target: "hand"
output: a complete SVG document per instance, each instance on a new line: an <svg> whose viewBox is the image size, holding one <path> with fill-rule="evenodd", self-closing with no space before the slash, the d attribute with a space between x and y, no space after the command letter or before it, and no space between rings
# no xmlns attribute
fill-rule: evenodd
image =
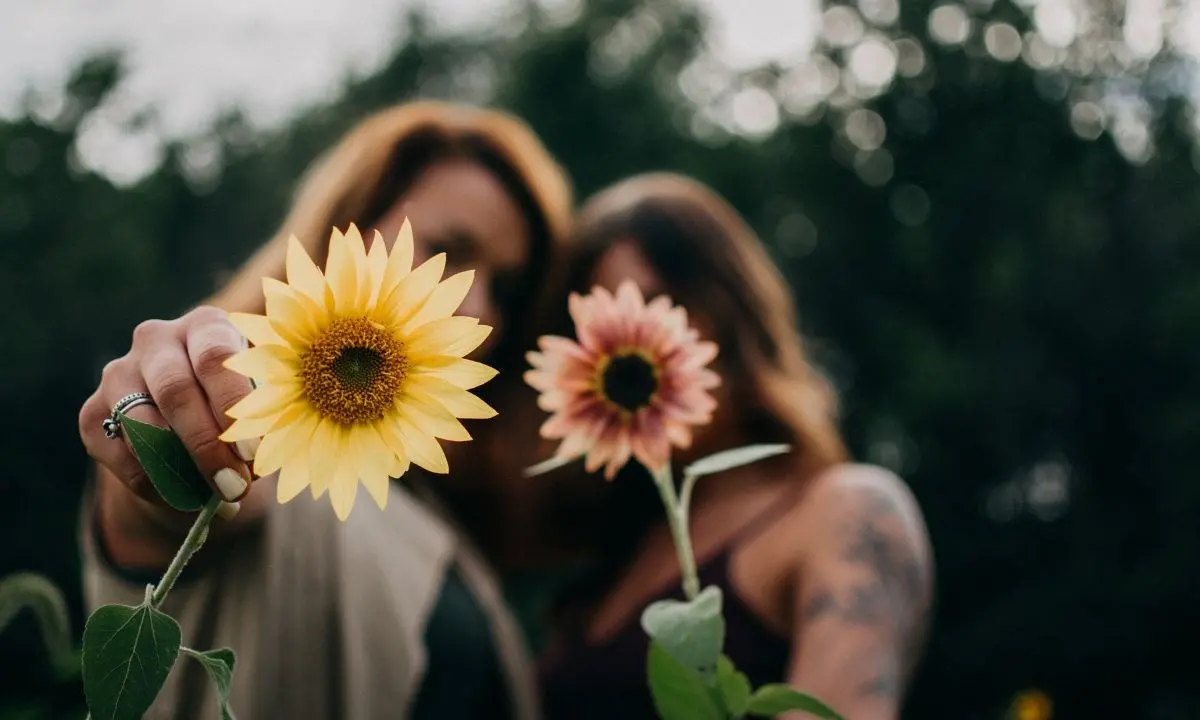
<svg viewBox="0 0 1200 720"><path fill-rule="evenodd" d="M161 427L169 427L177 434L215 492L231 504L245 496L252 478L247 462L252 460L258 443L243 441L234 446L219 441L219 434L233 422L225 412L253 389L247 378L223 367L227 358L245 348L245 340L229 321L224 311L211 307L199 307L174 321L148 320L134 330L131 351L105 366L98 389L83 405L79 418L81 439L89 455L108 470L138 497L162 506L162 502L122 434L120 439L106 437L102 424L116 403L128 393L145 392L152 396L155 405L143 404L130 410L129 417ZM222 514L231 515L237 509L228 507Z"/></svg>

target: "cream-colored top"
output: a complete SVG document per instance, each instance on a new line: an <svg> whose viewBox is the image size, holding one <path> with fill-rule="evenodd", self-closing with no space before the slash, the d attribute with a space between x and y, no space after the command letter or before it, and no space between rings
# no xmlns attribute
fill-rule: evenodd
<svg viewBox="0 0 1200 720"><path fill-rule="evenodd" d="M448 568L454 563L488 617L502 667L507 676L514 720L532 720L538 716L533 669L515 621L505 606L495 578L446 519L394 482L384 512L370 502L359 502L347 522L338 522L326 500L314 502L306 493L285 505L272 505L263 522L217 547L202 548L199 553L220 552L220 557L206 558L202 572L188 576L172 590L163 609L181 622L184 646L205 650L229 646L238 654L231 689L231 708L240 720L275 718L361 720L407 717L425 671L424 630ZM215 692L199 663L181 656L147 718L212 720L220 717ZM91 503L88 499L82 536L85 603L89 611L106 603L140 604L146 590L116 573L100 555L90 527Z"/></svg>

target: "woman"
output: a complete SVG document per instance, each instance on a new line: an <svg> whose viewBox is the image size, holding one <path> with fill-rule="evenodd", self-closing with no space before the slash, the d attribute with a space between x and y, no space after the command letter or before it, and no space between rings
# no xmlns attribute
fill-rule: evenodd
<svg viewBox="0 0 1200 720"><path fill-rule="evenodd" d="M702 585L717 585L724 593L725 651L755 686L781 681L817 695L849 719L898 718L903 691L922 644L932 592L931 553L920 512L902 481L881 468L850 464L834 422L835 404L831 390L805 358L787 287L754 234L724 200L698 183L672 175L647 175L624 181L593 198L580 213L571 245L570 289L582 293L597 285L615 291L622 280L633 279L647 298L665 293L684 306L703 337L717 342L721 353L711 367L722 377L713 423L698 430L692 449L674 458L681 465L709 453L753 443L790 442L793 453L703 479L693 496L691 526ZM638 621L641 611L654 600L681 596L679 566L658 495L641 467L630 464L612 486L603 567L567 601L564 630L543 661L544 712L552 718L655 717L645 678L648 640Z"/></svg>
<svg viewBox="0 0 1200 720"><path fill-rule="evenodd" d="M100 426L116 402L127 393L149 392L156 404L133 409L130 416L174 429L226 504L223 523L168 598L166 610L180 620L189 647L235 647L239 657L232 688L232 706L244 718L537 717L533 674L518 632L490 573L436 504L393 483L385 513L364 506L340 524L326 505L299 498L286 505L276 505L272 476L250 485L254 443L227 446L215 438L230 422L223 411L250 391L248 381L223 367L224 361L245 343L225 317L226 311L263 312L262 276L283 278L287 237L296 234L314 259L324 260L330 229L354 223L394 241L406 215L413 224L417 261L446 251L450 273L459 265L475 269L475 283L459 311L495 327L485 361L503 371L527 342L513 327L530 306L570 220L571 192L564 174L525 124L498 112L427 102L392 107L361 122L310 171L279 231L208 305L172 321L149 321L136 328L130 353L106 366L100 386L80 412L80 432L89 453L98 463L94 502L85 507L85 592L90 606L111 602L136 603L176 550L191 519L163 508L125 442L106 438ZM216 717L215 696L198 665L179 662L151 712L152 717ZM450 446L452 467L464 448Z"/></svg>

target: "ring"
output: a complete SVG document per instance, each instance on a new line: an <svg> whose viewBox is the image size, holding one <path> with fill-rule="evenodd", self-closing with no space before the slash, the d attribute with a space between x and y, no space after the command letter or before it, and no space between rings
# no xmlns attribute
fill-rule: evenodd
<svg viewBox="0 0 1200 720"><path fill-rule="evenodd" d="M121 398L114 406L109 416L101 424L107 438L112 439L118 437L121 433L120 416L135 407L142 405L155 405L151 395L144 392L138 392L129 394Z"/></svg>

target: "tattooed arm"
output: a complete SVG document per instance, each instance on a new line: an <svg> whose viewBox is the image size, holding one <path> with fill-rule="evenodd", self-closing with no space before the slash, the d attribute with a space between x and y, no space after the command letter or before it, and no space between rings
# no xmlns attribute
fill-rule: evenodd
<svg viewBox="0 0 1200 720"><path fill-rule="evenodd" d="M842 467L818 480L804 511L810 531L800 561L795 596L794 651L789 674L790 684L819 697L849 720L894 720L899 717L904 690L922 650L930 614L933 586L932 558L924 522L913 498L901 479L881 469L862 465Z"/></svg>

